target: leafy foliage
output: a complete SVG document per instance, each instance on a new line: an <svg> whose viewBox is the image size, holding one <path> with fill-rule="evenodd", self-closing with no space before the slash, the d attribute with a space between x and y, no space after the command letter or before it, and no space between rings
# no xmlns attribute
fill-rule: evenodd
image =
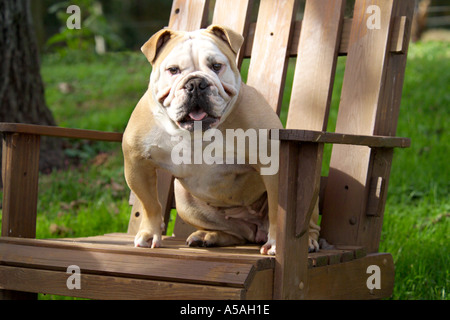
<svg viewBox="0 0 450 320"><path fill-rule="evenodd" d="M103 37L108 45L113 49L117 49L122 47L123 43L122 39L114 32L107 20L102 11L100 2L93 0L79 0L75 1L61 1L49 7L48 12L56 15L61 24L60 32L52 36L47 42L47 46L54 49L62 55L66 55L71 50L82 50L94 52L96 37L98 36ZM65 11L71 5L75 5L79 6L81 15L81 29L71 29L67 28L66 22L71 14Z"/></svg>

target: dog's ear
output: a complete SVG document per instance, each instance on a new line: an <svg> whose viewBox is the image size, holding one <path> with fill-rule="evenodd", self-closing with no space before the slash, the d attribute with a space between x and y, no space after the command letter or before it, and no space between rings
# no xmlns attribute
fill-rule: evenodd
<svg viewBox="0 0 450 320"><path fill-rule="evenodd" d="M141 48L141 50L151 64L153 65L157 58L158 54L165 45L175 36L175 31L168 29L162 29L152 36Z"/></svg>
<svg viewBox="0 0 450 320"><path fill-rule="evenodd" d="M237 54L242 45L244 41L244 37L240 34L231 29L224 26L218 25L210 25L206 30L222 40L228 43L228 44L234 53Z"/></svg>

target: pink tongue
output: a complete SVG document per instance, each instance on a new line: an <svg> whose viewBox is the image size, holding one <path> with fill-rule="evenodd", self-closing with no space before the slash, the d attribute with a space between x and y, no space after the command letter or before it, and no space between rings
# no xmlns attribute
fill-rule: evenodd
<svg viewBox="0 0 450 320"><path fill-rule="evenodd" d="M189 117L195 121L200 121L207 117L207 113L203 111L199 111L197 112L193 112L189 113Z"/></svg>

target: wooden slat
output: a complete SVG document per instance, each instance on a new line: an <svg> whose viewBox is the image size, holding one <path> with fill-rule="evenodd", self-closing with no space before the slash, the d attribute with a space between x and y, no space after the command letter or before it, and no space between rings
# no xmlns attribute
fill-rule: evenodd
<svg viewBox="0 0 450 320"><path fill-rule="evenodd" d="M80 139L95 140L117 142L121 142L123 133L107 132L92 130L77 129L38 125L15 123L0 123L0 132L19 133L47 136L66 138Z"/></svg>
<svg viewBox="0 0 450 320"><path fill-rule="evenodd" d="M387 187L389 179L390 167L385 164L391 163L393 158L393 149L377 149L372 151L373 163L370 178L368 182L369 184L369 190L366 208L366 216L381 217L384 211L384 204L386 200L387 192Z"/></svg>
<svg viewBox="0 0 450 320"><path fill-rule="evenodd" d="M340 105L335 132L360 135L395 135L406 60L406 54L389 53L389 47L396 23L394 17L405 17L404 38L409 40L409 20L412 16L414 1L356 1L346 67ZM379 183L384 194L387 190L387 179L390 171L391 159L387 157L375 159L377 151L365 147L337 145L333 147L330 165L330 170L323 207L322 234L329 242L362 245L368 248L368 252L377 252L379 243L384 206L385 194L377 198L381 201L375 204L372 196L376 194ZM368 16L365 9L373 3L381 8L381 28L372 30L367 28L366 23ZM370 209L376 208L376 214L366 215L368 204ZM384 171L383 176L373 173L374 169ZM407 45L401 50L406 53Z"/></svg>
<svg viewBox="0 0 450 320"><path fill-rule="evenodd" d="M328 258L326 255L318 253L310 253L308 256L308 265L310 268L313 267L319 267L323 266L328 265Z"/></svg>
<svg viewBox="0 0 450 320"><path fill-rule="evenodd" d="M387 67L386 60L392 18L393 0L387 0L383 2L356 0L353 21L350 37L349 50L345 71L339 111L336 126L336 132L340 133L360 135L374 135L376 114L381 102L380 96ZM357 241L361 212L365 207L367 192L366 187L370 156L370 148L361 146L334 145L330 162L330 170L325 194L322 224L322 236L331 243L362 244ZM381 29L368 29L366 23L369 15L365 12L370 4L378 5L381 10Z"/></svg>
<svg viewBox="0 0 450 320"><path fill-rule="evenodd" d="M189 284L139 279L129 279L118 277L100 275L82 274L81 279L81 290L69 290L65 284L69 276L65 271L59 271L0 266L0 288L80 297L96 299L229 299L239 299L243 297L243 289ZM312 269L309 273L309 280L313 285L309 291L308 298L313 299L371 298L376 299L389 296L392 292L393 276L393 269L392 258L388 253L369 256L358 261L337 265ZM269 282L264 280L270 279L270 269L256 274L254 279L244 297L252 299L270 298L262 295L269 290L262 290L262 284L265 288ZM382 286L380 290L375 289L371 291L365 285L369 275L365 272L368 266L374 264L380 266L382 279Z"/></svg>
<svg viewBox="0 0 450 320"><path fill-rule="evenodd" d="M318 299L322 300L327 299L379 299L388 297L392 295L394 283L394 267L392 255L384 253L382 254L375 254L369 255L363 258L344 263L331 265L323 267L310 269L308 280L310 285L306 299ZM375 289L369 290L367 286L367 280L371 274L367 274L367 268L371 265L375 265L380 267L381 275L381 289Z"/></svg>
<svg viewBox="0 0 450 320"><path fill-rule="evenodd" d="M6 236L34 238L36 234L36 222L38 191L40 136L35 135L11 133L4 133L3 138L2 165L3 193L2 224L2 236Z"/></svg>
<svg viewBox="0 0 450 320"><path fill-rule="evenodd" d="M187 223L178 215L175 221L173 235L174 236L178 238L182 238L187 239L188 236L197 230L195 227Z"/></svg>
<svg viewBox="0 0 450 320"><path fill-rule="evenodd" d="M306 2L300 42L298 46L298 57L295 72L286 128L291 129L326 130L330 105L339 46L340 34L345 5L345 0L315 0Z"/></svg>
<svg viewBox="0 0 450 320"><path fill-rule="evenodd" d="M250 264L215 261L205 261L175 257L168 258L151 256L104 252L70 247L65 248L59 247L41 247L0 243L0 261L5 265L10 265L64 271L71 265L77 265L84 273L147 279L151 280L180 282L213 285L220 285L236 287L246 287L250 272L254 272L254 266Z"/></svg>
<svg viewBox="0 0 450 320"><path fill-rule="evenodd" d="M297 199L296 215L295 219L296 227L295 237L299 237L308 231L312 214L318 200L320 189L320 177L322 165L322 161L324 144L320 143L302 143L299 148L299 155L297 183ZM290 177L293 179L296 177Z"/></svg>
<svg viewBox="0 0 450 320"><path fill-rule="evenodd" d="M411 29L411 25L414 9L414 0L406 0L404 1L395 1L393 11L395 17L406 17L404 29L402 52L403 54L392 53L388 54L386 63L388 67L386 71L385 78L381 92L380 104L381 108L378 108L375 123L374 134L379 135L395 135L398 121L403 84L405 73L406 61ZM370 158L369 171L367 176L368 194L367 208L376 209L368 213L371 215L362 215L361 220L358 226L358 243L368 247L369 252L376 252L380 241L383 217L393 154L391 150L380 150L372 149ZM378 188L380 182L380 193L372 187ZM377 179L377 184L372 183Z"/></svg>
<svg viewBox="0 0 450 320"><path fill-rule="evenodd" d="M397 53L405 54L407 50L408 46L409 39L408 28L408 18L405 16L396 16L395 21L391 42L390 48L391 48L390 52Z"/></svg>
<svg viewBox="0 0 450 320"><path fill-rule="evenodd" d="M243 35L247 35L249 24L249 19L251 14L251 10L253 6L253 0L216 0L214 13L213 17L212 24L224 25ZM245 51L241 49L237 57L237 63L239 69L243 59L244 52ZM245 42L242 47L245 48Z"/></svg>
<svg viewBox="0 0 450 320"><path fill-rule="evenodd" d="M256 273L252 282L252 283L247 290L243 298L249 300L271 300L273 292L273 268L268 270L264 270Z"/></svg>
<svg viewBox="0 0 450 320"><path fill-rule="evenodd" d="M409 36L409 24L407 16L395 16L394 26L390 43L390 53L405 54L408 46ZM342 31L340 35L338 54L341 56L346 56L348 52L349 46L350 34L352 23L352 19L344 18L343 21ZM297 57L300 36L302 25L302 20L296 20L294 26L292 43L291 44L288 51L290 57ZM248 30L247 37L248 41L246 41L244 49L244 58L251 58L256 23L251 23Z"/></svg>
<svg viewBox="0 0 450 320"><path fill-rule="evenodd" d="M42 239L25 239L9 237L5 238L0 238L0 243L25 246L39 248L43 247L48 248L53 248L70 251L76 250L96 252L100 254L103 253L127 255L150 258L153 257L167 259L165 258L178 259L190 259L200 261L204 263L211 262L237 263L240 264L250 264L254 266L256 270L261 270L273 268L274 264L273 257L262 256L259 252L259 246L255 245L245 246L238 246L214 248L194 248L188 247L185 243L185 239L179 239L171 237L163 237L162 247L157 250L153 250L145 248L135 248L133 244L134 237L126 234L119 234L114 236L110 235L88 237L80 238Z"/></svg>
<svg viewBox="0 0 450 320"><path fill-rule="evenodd" d="M208 14L209 0L174 0L172 6L169 24L169 28L174 30L193 31L207 26L208 22ZM168 223L173 200L173 182L174 178L171 175L159 169L158 174L158 194L160 202L162 206L162 214L167 228ZM136 201L131 211L130 221L128 231L133 234L137 233L139 227L141 215L136 218L136 212L141 212L141 205L136 197ZM175 227L175 232L178 230ZM175 219L178 220L179 216Z"/></svg>
<svg viewBox="0 0 450 320"><path fill-rule="evenodd" d="M215 8L213 17L212 24L217 24L226 26L241 34L245 34L245 30L248 25L247 21L249 13L251 13L252 4L253 0L216 0Z"/></svg>
<svg viewBox="0 0 450 320"><path fill-rule="evenodd" d="M346 251L351 251L353 254L353 258L356 259L362 258L366 256L367 255L367 251L365 247L357 246L338 245L336 245L334 249Z"/></svg>
<svg viewBox="0 0 450 320"><path fill-rule="evenodd" d="M146 299L159 300L173 299L178 300L191 300L224 299L240 299L245 291L244 289L170 282L136 279L99 275L85 274L81 271L80 284L81 289L77 290L68 290L66 283L70 275L63 271L59 271L13 267L5 266L0 266L0 288L59 295L69 296L92 299L123 300L142 300Z"/></svg>
<svg viewBox="0 0 450 320"><path fill-rule="evenodd" d="M414 0L407 0L403 1L396 1L394 4L394 11L396 16L402 18L406 24L404 27L404 34L401 38L403 43L402 50L402 54L389 54L387 63L388 67L385 77L385 81L381 90L381 105L384 108L379 108L375 125L374 134L381 135L395 136L399 114L401 98L406 66L408 49L411 30L411 22L414 10Z"/></svg>
<svg viewBox="0 0 450 320"><path fill-rule="evenodd" d="M352 30L350 36L350 46L345 71L340 105L336 127L336 132L341 133L360 134L372 135L375 123L375 115L381 101L379 100L382 83L387 68L386 63L387 47L391 25L391 20L393 0L384 1L380 6L382 19L380 29L368 29L366 25L366 21L368 17L366 10L369 5L379 3L376 1L360 1L356 0Z"/></svg>
<svg viewBox="0 0 450 320"><path fill-rule="evenodd" d="M1 172L2 182L1 187L3 187L5 181L4 180L6 175L6 171L7 155L6 142L5 138L2 138L2 163Z"/></svg>
<svg viewBox="0 0 450 320"><path fill-rule="evenodd" d="M355 258L355 251L350 249L344 250L336 248L336 249L321 250L320 252L312 254L319 257L322 256L326 257L326 261L323 265L342 263L354 260Z"/></svg>
<svg viewBox="0 0 450 320"><path fill-rule="evenodd" d="M280 146L279 196L277 223L277 247L276 262L274 277L274 299L299 299L304 298L307 290L308 252L308 235L306 234L301 237L296 237L297 182L298 183L297 175L299 155L299 147L297 143L293 142L282 142Z"/></svg>
<svg viewBox="0 0 450 320"><path fill-rule="evenodd" d="M206 27L207 24L209 0L174 0L172 6L171 14L170 15L169 28L176 30L190 31L194 31L203 27Z"/></svg>
<svg viewBox="0 0 450 320"><path fill-rule="evenodd" d="M296 0L261 0L256 28L252 53L252 57L249 68L247 84L256 88L266 99L273 109L279 114L281 106L282 94L284 88L286 69L287 71L288 50L296 4Z"/></svg>
<svg viewBox="0 0 450 320"><path fill-rule="evenodd" d="M304 142L331 143L332 144L345 144L367 146L373 148L392 148L397 147L402 148L406 148L410 146L411 142L410 138L405 138L385 136L377 136L357 135L315 131L307 130L301 130L283 129L279 131L279 140L286 140Z"/></svg>
<svg viewBox="0 0 450 320"><path fill-rule="evenodd" d="M339 55L344 56L348 54L348 50L350 35L352 25L353 21L352 19L344 19L344 22L342 28L342 32L340 41L339 54Z"/></svg>
<svg viewBox="0 0 450 320"><path fill-rule="evenodd" d="M0 242L41 247L42 246L58 248L67 248L89 250L101 252L118 253L159 257L170 257L184 259L192 259L206 261L218 261L238 263L249 263L255 265L257 270L273 269L274 265L274 257L262 256L259 252L260 246L249 244L245 245L213 248L195 247L195 248L186 246L184 238L167 237L163 237L162 247L157 250L150 250L139 248L134 248L133 242L134 236L122 233L113 233L101 236L97 236L76 238L64 238L44 240L33 240L10 238L0 238ZM366 251L364 247L354 246L337 245L332 249L322 249L317 253L309 253L308 258L310 267L315 266L312 259L318 256L327 256L330 264L347 261L347 258L342 258L343 255L356 259L366 256ZM69 246L64 243L70 243Z"/></svg>
<svg viewBox="0 0 450 320"><path fill-rule="evenodd" d="M309 254L309 258L312 255L323 256L327 262L324 264L329 265L341 263L341 260L342 254L340 251L332 250L321 250L321 251L317 253L313 253ZM316 267L316 266L313 261L307 261L311 268L312 267Z"/></svg>
<svg viewBox="0 0 450 320"><path fill-rule="evenodd" d="M406 52L405 49L407 49L409 40L409 36L407 32L407 16L399 15L394 17L393 27L391 31L391 39L388 46L388 50L392 53L402 54ZM344 24L341 39L341 44L339 50L339 55L347 55L348 53L350 42L350 35L352 23L352 19L344 19Z"/></svg>

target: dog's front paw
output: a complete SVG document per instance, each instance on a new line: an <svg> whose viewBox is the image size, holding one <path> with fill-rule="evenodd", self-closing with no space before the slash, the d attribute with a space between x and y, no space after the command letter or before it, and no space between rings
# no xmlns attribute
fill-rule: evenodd
<svg viewBox="0 0 450 320"><path fill-rule="evenodd" d="M261 254L266 255L275 255L276 253L276 242L274 239L270 239L261 247L260 252Z"/></svg>
<svg viewBox="0 0 450 320"><path fill-rule="evenodd" d="M144 247L148 248L149 247L153 248L157 248L161 247L161 234L155 233L153 233L147 230L143 230L138 232L136 236L134 241L135 247Z"/></svg>
<svg viewBox="0 0 450 320"><path fill-rule="evenodd" d="M319 248L320 248L319 244L317 240L310 236L308 240L308 252L310 253L315 252L319 252Z"/></svg>

